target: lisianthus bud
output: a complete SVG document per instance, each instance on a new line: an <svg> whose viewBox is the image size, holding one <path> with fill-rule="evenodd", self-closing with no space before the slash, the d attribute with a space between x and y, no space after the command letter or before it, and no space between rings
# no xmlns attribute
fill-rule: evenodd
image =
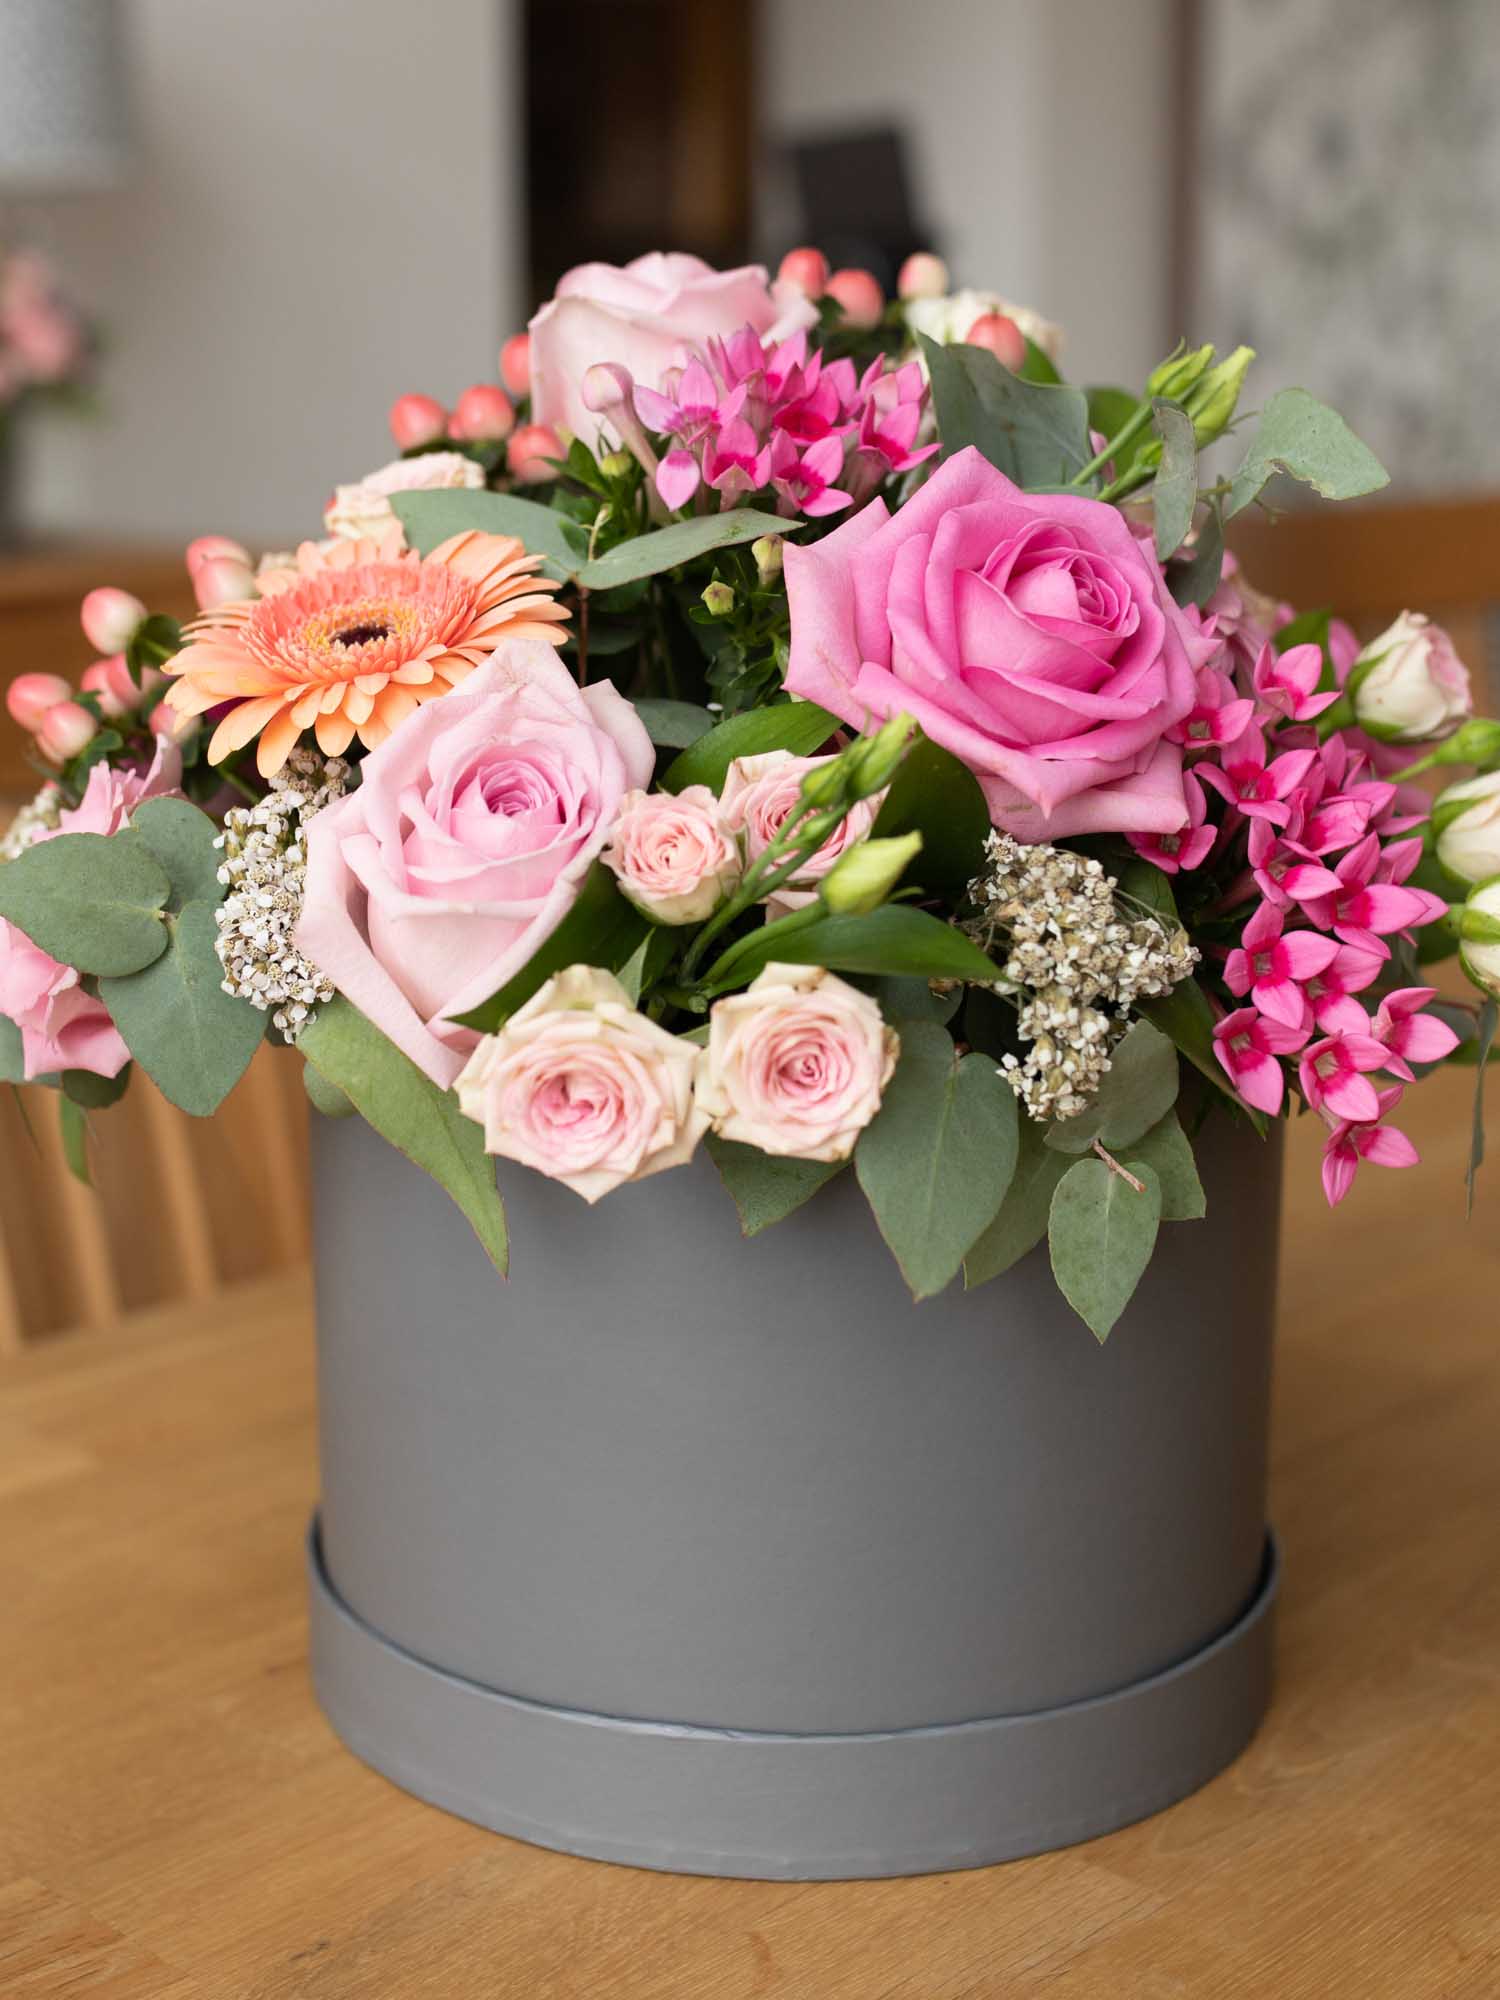
<svg viewBox="0 0 1500 2000"><path fill-rule="evenodd" d="M829 266L826 258L821 251L804 245L787 252L778 267L778 281L814 300L823 297L828 285Z"/></svg>
<svg viewBox="0 0 1500 2000"><path fill-rule="evenodd" d="M851 787L856 798L867 798L885 789L891 782L917 730L915 719L905 711L889 719L875 734L858 739L845 754L849 766Z"/></svg>
<svg viewBox="0 0 1500 2000"><path fill-rule="evenodd" d="M1214 361L1215 349L1211 343L1194 350L1186 350L1170 356L1153 370L1146 383L1146 397L1162 397L1182 401L1204 376Z"/></svg>
<svg viewBox="0 0 1500 2000"><path fill-rule="evenodd" d="M6 692L6 704L9 714L19 727L31 734L36 734L46 713L58 704L69 700L72 692L69 682L55 674L31 672L19 675L9 683Z"/></svg>
<svg viewBox="0 0 1500 2000"><path fill-rule="evenodd" d="M1007 315L989 312L976 319L965 334L963 343L983 348L995 355L1013 373L1022 366L1026 357L1025 338L1015 321Z"/></svg>
<svg viewBox="0 0 1500 2000"><path fill-rule="evenodd" d="M701 592L701 601L712 616L719 617L726 616L735 606L735 592L730 584L715 579Z"/></svg>
<svg viewBox="0 0 1500 2000"><path fill-rule="evenodd" d="M125 650L138 627L147 615L145 604L129 593L115 587L102 587L90 591L83 600L80 613L83 630L90 643L100 655L110 655Z"/></svg>
<svg viewBox="0 0 1500 2000"><path fill-rule="evenodd" d="M447 427L447 413L442 404L429 396L414 393L401 396L392 405L388 414L388 421L392 436L399 449L403 451L418 449L435 443L444 438Z"/></svg>
<svg viewBox="0 0 1500 2000"><path fill-rule="evenodd" d="M1472 710L1469 677L1445 631L1420 613L1405 612L1356 659L1348 684L1359 726L1382 741L1410 743L1432 740L1449 734Z"/></svg>
<svg viewBox="0 0 1500 2000"><path fill-rule="evenodd" d="M941 257L929 252L914 252L905 259L898 275L897 288L898 296L904 301L919 298L940 298L948 293L950 280L948 269Z"/></svg>
<svg viewBox="0 0 1500 2000"><path fill-rule="evenodd" d="M82 690L94 696L103 715L110 719L118 719L133 710L139 703L141 692L132 681L124 657L121 653L108 660L96 662L84 671L81 680Z"/></svg>
<svg viewBox="0 0 1500 2000"><path fill-rule="evenodd" d="M1461 914L1459 927L1461 964L1470 980L1483 991L1494 997L1500 997L1500 879L1495 879L1472 890Z"/></svg>
<svg viewBox="0 0 1500 2000"><path fill-rule="evenodd" d="M64 764L81 753L97 733L99 725L94 716L80 704L69 699L50 706L42 717L36 733L36 741L43 755L56 764Z"/></svg>
<svg viewBox="0 0 1500 2000"><path fill-rule="evenodd" d="M1432 818L1438 859L1451 874L1468 883L1480 883L1500 874L1500 771L1490 771L1446 788L1434 803Z"/></svg>
<svg viewBox="0 0 1500 2000"><path fill-rule="evenodd" d="M767 535L759 538L751 544L751 554L755 562L759 581L765 586L781 576L783 569L784 538L776 535Z"/></svg>
<svg viewBox="0 0 1500 2000"><path fill-rule="evenodd" d="M507 437L514 428L515 414L512 404L502 389L492 384L476 384L468 388L460 395L448 426L449 435L453 440L469 442L498 442Z"/></svg>
<svg viewBox="0 0 1500 2000"><path fill-rule="evenodd" d="M1208 370L1187 395L1184 406L1193 420L1198 445L1205 446L1221 435L1233 416L1244 380L1255 351L1247 346L1238 346L1231 355Z"/></svg>
<svg viewBox="0 0 1500 2000"><path fill-rule="evenodd" d="M499 371L506 388L514 398L529 396L531 383L529 348L530 335L523 331L509 337L500 348Z"/></svg>
<svg viewBox="0 0 1500 2000"><path fill-rule="evenodd" d="M189 565L195 598L200 610L210 611L225 603L238 602L257 596L256 571L247 553L239 550L233 553L216 554Z"/></svg>
<svg viewBox="0 0 1500 2000"><path fill-rule="evenodd" d="M860 268L846 268L833 272L826 281L825 294L838 303L848 324L857 329L870 329L879 324L884 311L885 302L882 288L871 272Z"/></svg>
<svg viewBox="0 0 1500 2000"><path fill-rule="evenodd" d="M1438 751L1430 754L1423 764L1468 765L1488 768L1500 763L1500 721L1474 716L1460 725L1456 731L1443 742Z"/></svg>
<svg viewBox="0 0 1500 2000"><path fill-rule="evenodd" d="M556 432L549 426L541 424L528 424L513 432L507 443L506 462L509 475L520 484L544 483L557 478L556 467L548 461L563 459L564 452Z"/></svg>
<svg viewBox="0 0 1500 2000"><path fill-rule="evenodd" d="M921 832L914 831L902 836L866 840L847 849L820 883L819 894L826 907L835 914L867 915L885 902L922 846Z"/></svg>

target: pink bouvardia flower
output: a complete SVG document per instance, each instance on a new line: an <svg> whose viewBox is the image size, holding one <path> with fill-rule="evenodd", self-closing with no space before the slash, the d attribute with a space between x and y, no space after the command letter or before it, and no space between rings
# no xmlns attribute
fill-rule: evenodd
<svg viewBox="0 0 1500 2000"><path fill-rule="evenodd" d="M1353 945L1339 944L1328 965L1305 982L1303 990L1312 1009L1315 1024L1325 1034L1339 1031L1370 1032L1370 1018L1365 1008L1355 996L1373 984L1388 961L1383 949L1375 950Z"/></svg>
<svg viewBox="0 0 1500 2000"><path fill-rule="evenodd" d="M1182 744L1188 752L1234 743L1254 723L1255 701L1236 696L1235 685L1228 675L1211 665L1200 670L1196 678L1195 704L1189 713L1168 732L1169 740Z"/></svg>
<svg viewBox="0 0 1500 2000"><path fill-rule="evenodd" d="M1179 831L1148 834L1130 834L1126 837L1134 851L1169 875L1196 869L1206 861L1215 846L1218 830L1206 823L1207 803L1202 786L1190 771L1183 774L1183 788L1189 814L1187 827Z"/></svg>
<svg viewBox="0 0 1500 2000"><path fill-rule="evenodd" d="M1261 648L1253 669L1252 680L1255 696L1264 709L1291 722L1307 722L1340 698L1337 687L1320 694L1317 690L1323 667L1322 647L1311 644L1291 646L1279 656L1269 643Z"/></svg>
<svg viewBox="0 0 1500 2000"><path fill-rule="evenodd" d="M1387 1066L1388 1050L1369 1033L1338 1030L1305 1050L1299 1061L1299 1082L1310 1107L1339 1119L1360 1122L1372 1120L1378 1116L1377 1092L1368 1075Z"/></svg>
<svg viewBox="0 0 1500 2000"><path fill-rule="evenodd" d="M1340 1120L1334 1123L1326 1141L1322 1165L1322 1182L1329 1205L1334 1207L1348 1194L1361 1161L1392 1168L1408 1168L1420 1162L1416 1148L1405 1134L1383 1122L1402 1095L1399 1084L1378 1094L1376 1116L1368 1121Z"/></svg>
<svg viewBox="0 0 1500 2000"><path fill-rule="evenodd" d="M1388 1051L1384 1068L1407 1082L1414 1080L1410 1064L1439 1062L1458 1046L1459 1036L1446 1022L1422 1011L1437 994L1436 987L1412 987L1393 990L1382 997L1370 1032Z"/></svg>
<svg viewBox="0 0 1500 2000"><path fill-rule="evenodd" d="M1268 820L1257 818L1250 822L1248 837L1248 856L1254 881L1268 900L1285 909L1296 900L1337 893L1341 879L1299 844L1282 838Z"/></svg>
<svg viewBox="0 0 1500 2000"><path fill-rule="evenodd" d="M1269 901L1261 904L1244 928L1241 948L1231 952L1225 967L1225 982L1232 994L1249 997L1259 1012L1291 1028L1303 1027L1309 1008L1301 983L1326 970L1340 950L1336 940L1312 930L1295 930L1284 934L1285 914Z"/></svg>
<svg viewBox="0 0 1500 2000"><path fill-rule="evenodd" d="M1223 765L1201 764L1198 774L1241 813L1284 825L1291 816L1290 795L1301 785L1318 757L1315 748L1291 750L1270 758L1264 731L1253 725L1222 749Z"/></svg>
<svg viewBox="0 0 1500 2000"><path fill-rule="evenodd" d="M800 450L784 432L778 432L772 440L770 465L772 485L793 511L815 518L849 508L854 495L833 483L841 477L845 456L842 439L830 435Z"/></svg>
<svg viewBox="0 0 1500 2000"><path fill-rule="evenodd" d="M1285 1094L1285 1076L1279 1057L1296 1053L1307 1041L1307 1029L1294 1029L1267 1017L1254 1008L1244 1008L1228 1014L1215 1025L1213 1036L1216 1057L1228 1074L1235 1090L1247 1104L1274 1117L1280 1112Z"/></svg>
<svg viewBox="0 0 1500 2000"><path fill-rule="evenodd" d="M1434 920L1441 910L1432 907L1437 900L1427 892L1376 879L1381 859L1379 836L1371 832L1343 855L1332 870L1341 885L1335 893L1308 896L1302 903L1311 921L1321 929L1330 930L1344 942L1384 951L1379 938Z"/></svg>

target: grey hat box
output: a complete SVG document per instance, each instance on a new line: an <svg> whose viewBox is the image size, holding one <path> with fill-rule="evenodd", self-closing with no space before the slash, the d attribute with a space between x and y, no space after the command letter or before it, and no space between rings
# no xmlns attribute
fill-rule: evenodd
<svg viewBox="0 0 1500 2000"><path fill-rule="evenodd" d="M1102 1348L1055 1291L1044 1246L987 1286L912 1305L850 1172L766 1235L748 1242L708 1159L618 1191L591 1209L565 1188L518 1168L504 1173L513 1275L501 1281L445 1194L358 1120L313 1121L322 1502L309 1539L314 1685L329 1720L355 1754L418 1796L498 1831L576 1854L666 1870L779 1879L868 1878L979 1866L1087 1839L1157 1811L1203 1784L1242 1750L1267 1705L1277 1563L1264 1518L1280 1149L1215 1116L1198 1145L1208 1217L1165 1226L1138 1294Z"/></svg>

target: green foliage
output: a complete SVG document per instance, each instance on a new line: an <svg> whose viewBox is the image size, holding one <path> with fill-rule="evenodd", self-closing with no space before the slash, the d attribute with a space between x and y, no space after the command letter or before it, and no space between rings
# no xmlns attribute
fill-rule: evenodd
<svg viewBox="0 0 1500 2000"><path fill-rule="evenodd" d="M1204 607L1217 589L1222 574L1224 551L1222 509L1216 498L1209 502L1199 523L1196 539L1190 553L1170 566L1167 573L1169 587L1175 602L1182 606Z"/></svg>
<svg viewBox="0 0 1500 2000"><path fill-rule="evenodd" d="M0 1016L0 1083L18 1085L25 1080L23 1042L20 1028L7 1017Z"/></svg>
<svg viewBox="0 0 1500 2000"><path fill-rule="evenodd" d="M1087 400L1082 391L1070 386L1027 381L1007 370L989 350L966 344L945 346L919 335L929 369L943 460L972 444L996 467L1023 488L1064 486L1087 465L1092 455Z"/></svg>
<svg viewBox="0 0 1500 2000"><path fill-rule="evenodd" d="M141 621L127 645L125 655L127 670L137 688L141 687L145 668L159 667L174 658L182 648L182 630L177 620L162 614L154 614Z"/></svg>
<svg viewBox="0 0 1500 2000"><path fill-rule="evenodd" d="M895 775L872 831L875 838L895 837L914 830L922 835L922 849L909 874L928 892L959 896L982 868L984 842L990 830L989 812L981 789L971 772L952 754L922 735L909 748Z"/></svg>
<svg viewBox="0 0 1500 2000"><path fill-rule="evenodd" d="M1016 372L1021 379L1028 382L1047 384L1060 384L1063 378L1050 358L1029 336L1023 336L1025 344L1025 355L1021 366Z"/></svg>
<svg viewBox="0 0 1500 2000"><path fill-rule="evenodd" d="M70 1096L59 1095L58 1106L65 1161L72 1175L85 1186L92 1186L88 1152L88 1125L86 1111Z"/></svg>
<svg viewBox="0 0 1500 2000"><path fill-rule="evenodd" d="M1083 1112L1049 1126L1045 1143L1063 1154L1087 1152L1097 1140L1114 1153L1143 1136L1175 1104L1180 1082L1176 1050L1168 1037L1147 1021L1137 1021L1113 1050L1110 1069Z"/></svg>
<svg viewBox="0 0 1500 2000"><path fill-rule="evenodd" d="M336 1119L356 1115L355 1107L343 1091L323 1077L311 1062L304 1060L302 1075L304 1090L310 1104L320 1115Z"/></svg>
<svg viewBox="0 0 1500 2000"><path fill-rule="evenodd" d="M704 1143L738 1209L743 1236L750 1238L795 1211L846 1165L844 1161L824 1162L770 1155L755 1148L710 1135Z"/></svg>
<svg viewBox="0 0 1500 2000"><path fill-rule="evenodd" d="M801 523L751 509L695 517L625 541L580 569L579 582L589 590L606 590L631 581L668 572L710 553L772 534L782 536L799 530Z"/></svg>
<svg viewBox="0 0 1500 2000"><path fill-rule="evenodd" d="M166 911L173 915L190 902L203 901L215 906L225 894L217 872L222 857L215 844L218 829L208 815L183 798L164 797L147 800L133 809L131 826L167 874L171 887Z"/></svg>
<svg viewBox="0 0 1500 2000"><path fill-rule="evenodd" d="M463 1115L453 1092L440 1089L341 995L320 1010L299 1036L298 1048L329 1087L344 1094L379 1133L445 1188L471 1223L480 1242L502 1277L508 1269L508 1240L503 1206L495 1184L493 1163L484 1151L481 1127Z"/></svg>
<svg viewBox="0 0 1500 2000"><path fill-rule="evenodd" d="M863 915L830 915L807 922L802 913L759 927L725 953L704 977L705 990L717 994L748 984L769 962L818 964L836 972L992 981L998 976L996 968L963 932L908 904L891 903Z"/></svg>
<svg viewBox="0 0 1500 2000"><path fill-rule="evenodd" d="M557 510L517 496L470 489L402 492L391 496L391 504L406 533L408 544L424 557L453 536L470 530L519 537L529 551L545 556L544 573L564 582L575 581L583 564L587 538Z"/></svg>
<svg viewBox="0 0 1500 2000"><path fill-rule="evenodd" d="M1113 385L1099 385L1086 391L1090 428L1107 440L1113 438L1129 424L1140 408L1141 400L1135 393ZM1154 456L1160 447L1148 431L1141 431L1115 450L1112 457L1113 470L1116 477L1129 473L1144 453L1149 452Z"/></svg>
<svg viewBox="0 0 1500 2000"><path fill-rule="evenodd" d="M525 966L485 1001L463 1015L453 1017L460 1025L492 1034L555 973L573 964L585 964L616 972L626 964L651 928L647 919L620 892L612 872L597 860L591 867L571 908Z"/></svg>
<svg viewBox="0 0 1500 2000"><path fill-rule="evenodd" d="M647 928L639 943L624 962L613 970L633 1003L638 1003L642 995L650 991L665 971L679 947L686 927L664 926L647 919Z"/></svg>
<svg viewBox="0 0 1500 2000"><path fill-rule="evenodd" d="M167 949L168 935L161 916L171 894L171 882L140 834L128 829L112 836L84 833L59 835L33 845L0 867L0 913L54 959L89 974L129 974L148 966Z"/></svg>
<svg viewBox="0 0 1500 2000"><path fill-rule="evenodd" d="M193 1116L211 1116L240 1078L263 1037L268 1015L223 990L223 970L215 951L217 932L213 903L197 899L169 919L171 939L168 949L143 970L127 976L100 979L100 996L131 1053L170 1101Z"/></svg>
<svg viewBox="0 0 1500 2000"><path fill-rule="evenodd" d="M1139 1000L1135 1009L1172 1041L1180 1054L1192 1063L1221 1093L1237 1106L1241 1104L1216 1056L1213 1037L1214 1015L1208 999L1196 979L1190 977L1178 983L1168 995ZM1263 1114L1241 1106L1258 1131L1267 1130Z"/></svg>
<svg viewBox="0 0 1500 2000"><path fill-rule="evenodd" d="M1044 1128L1023 1113L1018 1118L1018 1155L1012 1180L996 1216L965 1254L964 1271L966 1289L973 1289L1008 1270L1046 1236L1053 1192L1072 1164L1068 1157L1044 1145Z"/></svg>
<svg viewBox="0 0 1500 2000"><path fill-rule="evenodd" d="M784 702L731 717L698 738L674 760L660 780L664 790L677 794L695 784L706 785L717 794L721 790L730 765L738 758L781 748L803 756L818 750L840 726L839 719L811 702Z"/></svg>
<svg viewBox="0 0 1500 2000"><path fill-rule="evenodd" d="M1388 484L1389 476L1377 458L1336 412L1299 388L1278 391L1267 404L1243 462L1233 478L1225 512L1231 518L1252 502L1275 473L1284 472L1330 499L1347 499L1370 493Z"/></svg>
<svg viewBox="0 0 1500 2000"><path fill-rule="evenodd" d="M859 1136L855 1156L857 1174L881 1232L918 1301L941 1291L958 1271L969 1248L990 1223L1004 1199L1015 1166L1018 1144L1016 1099L989 1059L974 1054L959 1059L947 1031L931 1023L909 1022L901 1025L902 1052L878 1114Z"/></svg>
<svg viewBox="0 0 1500 2000"><path fill-rule="evenodd" d="M1488 997L1480 1009L1476 1041L1475 1069L1475 1092L1471 1133L1470 1155L1466 1175L1466 1193L1468 1214L1472 1214L1477 1173L1485 1157L1484 1090L1485 1076L1500 1016L1500 1007L1494 997Z"/></svg>
<svg viewBox="0 0 1500 2000"><path fill-rule="evenodd" d="M1155 526L1155 547L1158 558L1164 563L1182 544L1191 529L1197 498L1198 445L1192 420L1179 406L1159 396L1153 403L1153 424L1162 442L1161 458L1151 489Z"/></svg>
<svg viewBox="0 0 1500 2000"><path fill-rule="evenodd" d="M1076 1160L1056 1187L1051 1203L1048 1231L1052 1268L1060 1290L1102 1344L1130 1299L1152 1256L1161 1213L1161 1190L1152 1167L1144 1163L1131 1169L1144 1186L1140 1193L1100 1159Z"/></svg>
<svg viewBox="0 0 1500 2000"><path fill-rule="evenodd" d="M715 726L713 714L696 704L664 698L637 697L633 704L654 745L682 750L695 743ZM591 642L591 653L596 649Z"/></svg>
<svg viewBox="0 0 1500 2000"><path fill-rule="evenodd" d="M1161 1195L1161 1220L1166 1221L1202 1219L1207 1207L1191 1146L1175 1112L1170 1112L1127 1148L1124 1164L1141 1179L1140 1166L1149 1166L1156 1175Z"/></svg>
<svg viewBox="0 0 1500 2000"><path fill-rule="evenodd" d="M127 1062L114 1077L106 1077L87 1070L70 1069L61 1072L60 1085L65 1096L84 1110L102 1109L111 1106L121 1098L129 1087L133 1066Z"/></svg>
<svg viewBox="0 0 1500 2000"><path fill-rule="evenodd" d="M872 983L875 995L887 1020L895 1022L906 1020L924 1020L947 1026L963 1001L965 989L956 986L942 992L934 992L928 980L914 977L888 976L875 978Z"/></svg>

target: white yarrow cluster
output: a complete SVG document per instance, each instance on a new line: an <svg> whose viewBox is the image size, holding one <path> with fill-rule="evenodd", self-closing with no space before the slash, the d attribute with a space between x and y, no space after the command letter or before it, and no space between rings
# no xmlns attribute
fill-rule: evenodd
<svg viewBox="0 0 1500 2000"><path fill-rule="evenodd" d="M292 935L302 907L306 854L303 830L307 821L345 791L350 767L342 758L324 758L308 747L294 749L267 796L252 806L230 810L217 843L226 857L217 874L229 891L215 913L220 932L215 947L225 973L223 989L263 1010L274 1007L273 1024L290 1040L295 1040L316 1006L333 999L331 982L295 948Z"/></svg>
<svg viewBox="0 0 1500 2000"><path fill-rule="evenodd" d="M1024 1057L1004 1056L1001 1071L1034 1120L1068 1119L1082 1111L1110 1068L1109 1050L1126 1026L1124 1017L1138 998L1164 994L1191 972L1199 957L1181 929L1169 929L1147 912L1138 917L1122 915L1116 901L1117 884L1097 860L1045 844L1025 845L1006 833L992 832L986 844L987 870L969 886L978 915L965 926L987 951L1008 950L1001 964L1006 977L1029 993L1019 1008L1019 1032L1030 1045Z"/></svg>
<svg viewBox="0 0 1500 2000"><path fill-rule="evenodd" d="M0 862L16 858L45 834L57 829L63 804L63 798L59 787L49 779L31 801L19 807L0 841Z"/></svg>

